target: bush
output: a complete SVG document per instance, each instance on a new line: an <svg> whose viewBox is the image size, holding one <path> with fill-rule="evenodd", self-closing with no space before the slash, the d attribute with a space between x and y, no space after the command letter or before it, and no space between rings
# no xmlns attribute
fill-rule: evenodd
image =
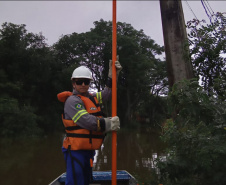
<svg viewBox="0 0 226 185"><path fill-rule="evenodd" d="M18 101L16 99L10 98L1 98L0 101L0 116L1 118L0 123L1 121L0 128L0 136L3 137L15 137L13 138L22 137L31 137L36 136L41 134L41 132L40 128L38 128L36 121L37 120L37 116L33 113L33 109L29 106L24 106L20 108L18 105Z"/></svg>
<svg viewBox="0 0 226 185"><path fill-rule="evenodd" d="M169 96L169 102L173 115L173 119L169 119L166 124L164 129L165 131L162 137L163 140L168 144L166 161L161 161L159 158L157 163L161 173L161 181L167 185L174 184L174 185L178 184L182 185L215 184L221 185L226 184L226 177L224 174L226 169L226 165L224 161L226 157L226 131L224 127L226 115L226 103L219 100L213 94L211 97L199 86L197 81L185 81L174 85L173 89Z"/></svg>

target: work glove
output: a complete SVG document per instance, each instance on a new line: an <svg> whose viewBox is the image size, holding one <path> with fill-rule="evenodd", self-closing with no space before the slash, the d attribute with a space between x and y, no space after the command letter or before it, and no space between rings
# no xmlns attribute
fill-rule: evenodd
<svg viewBox="0 0 226 185"><path fill-rule="evenodd" d="M105 130L104 132L106 133L112 131L118 131L120 128L120 121L118 116L114 116L116 117L110 117L104 118L105 122Z"/></svg>
<svg viewBox="0 0 226 185"><path fill-rule="evenodd" d="M122 69L122 67L119 61L119 56L117 56L117 61L115 61L116 73L116 77L118 81L118 78L119 74ZM112 78L112 60L110 60L109 63L109 70L108 77L111 78Z"/></svg>

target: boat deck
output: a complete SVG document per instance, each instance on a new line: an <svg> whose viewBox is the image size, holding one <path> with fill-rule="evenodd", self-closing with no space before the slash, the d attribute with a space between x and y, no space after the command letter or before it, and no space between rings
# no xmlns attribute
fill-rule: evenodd
<svg viewBox="0 0 226 185"><path fill-rule="evenodd" d="M92 185L111 185L112 174L111 171L93 171L93 181L89 184ZM117 185L135 185L137 184L135 178L126 171L122 170L118 170L116 176L117 174ZM64 173L61 175L48 185L65 185L66 173Z"/></svg>

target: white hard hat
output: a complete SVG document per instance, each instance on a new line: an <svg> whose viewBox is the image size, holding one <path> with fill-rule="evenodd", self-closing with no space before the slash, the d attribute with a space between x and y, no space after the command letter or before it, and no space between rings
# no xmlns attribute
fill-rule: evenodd
<svg viewBox="0 0 226 185"><path fill-rule="evenodd" d="M91 70L90 72L90 68L89 70L88 68L84 66L81 66L77 68L73 71L71 79L78 78L86 78L92 80L93 80Z"/></svg>

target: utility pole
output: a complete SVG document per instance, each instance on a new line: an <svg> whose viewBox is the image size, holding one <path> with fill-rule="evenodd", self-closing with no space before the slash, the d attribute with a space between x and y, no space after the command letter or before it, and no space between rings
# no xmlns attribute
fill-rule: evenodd
<svg viewBox="0 0 226 185"><path fill-rule="evenodd" d="M166 56L167 70L168 74L169 86L172 87L174 83L184 79L189 79L193 78L192 66L189 55L189 48L187 40L187 36L182 5L181 0L160 0L160 5L162 21L163 32L165 49Z"/></svg>

